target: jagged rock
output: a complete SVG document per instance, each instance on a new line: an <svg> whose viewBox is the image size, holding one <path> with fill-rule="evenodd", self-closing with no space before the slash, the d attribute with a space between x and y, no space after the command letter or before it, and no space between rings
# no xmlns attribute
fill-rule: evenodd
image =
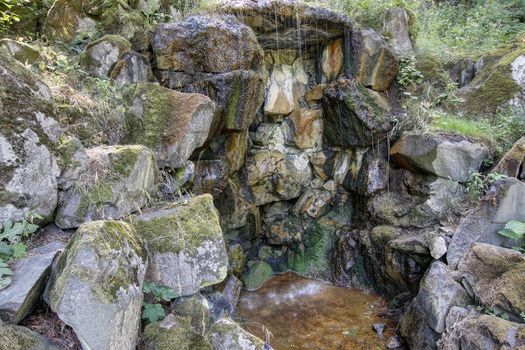
<svg viewBox="0 0 525 350"><path fill-rule="evenodd" d="M298 49L317 45L321 43L345 36L350 34L351 26L350 20L345 16L321 7L311 7L305 4L293 1L276 1L264 0L255 2L246 0L224 2L217 10L235 14L253 29L264 49L278 49L293 48Z"/></svg>
<svg viewBox="0 0 525 350"><path fill-rule="evenodd" d="M322 111L317 109L296 109L286 118L285 123L287 123L291 131L288 143L300 149L320 148L322 144L322 134L323 130L322 117Z"/></svg>
<svg viewBox="0 0 525 350"><path fill-rule="evenodd" d="M402 344L398 336L392 336L389 340L387 344L387 349L396 349L401 347L402 345Z"/></svg>
<svg viewBox="0 0 525 350"><path fill-rule="evenodd" d="M400 320L399 329L401 336L403 336L411 348L424 349L435 349L440 334L444 332L445 328L445 319L451 308L457 306L468 305L470 301L467 291L453 278L452 273L446 265L441 262L437 261L432 264L421 283L418 294Z"/></svg>
<svg viewBox="0 0 525 350"><path fill-rule="evenodd" d="M253 204L260 205L276 201L292 199L298 197L301 193L305 186L309 184L313 174L309 163L308 154L286 154L276 151L259 151L248 157L246 165L246 183L250 187L253 197Z"/></svg>
<svg viewBox="0 0 525 350"><path fill-rule="evenodd" d="M247 152L248 142L248 130L238 133L234 133L228 134L227 139L225 145L225 159L227 163L230 174L239 171L243 166L245 162Z"/></svg>
<svg viewBox="0 0 525 350"><path fill-rule="evenodd" d="M89 17L83 10L81 1L55 0L48 12L44 25L43 32L48 38L53 39L60 40L64 42L71 42L81 31L90 32L95 31L96 21Z"/></svg>
<svg viewBox="0 0 525 350"><path fill-rule="evenodd" d="M126 39L116 35L106 35L101 38L89 44L85 50L81 57L81 64L90 73L98 77L107 77L115 64L123 53L131 49L131 44Z"/></svg>
<svg viewBox="0 0 525 350"><path fill-rule="evenodd" d="M27 316L38 299L41 293L44 288L54 259L57 255L66 245L61 242L53 242L32 250L28 252L28 257L18 260L12 265L13 275L11 284L0 292L0 318L7 322L14 323L19 323Z"/></svg>
<svg viewBox="0 0 525 350"><path fill-rule="evenodd" d="M37 333L32 331L27 328L19 326L9 325L0 320L0 345L2 349L9 350L57 350L61 349L58 345L54 345L45 338Z"/></svg>
<svg viewBox="0 0 525 350"><path fill-rule="evenodd" d="M336 152L326 149L319 151L315 152L310 155L310 161L313 166L314 171L317 176L324 180L327 180L332 177L335 161L336 163L337 156Z"/></svg>
<svg viewBox="0 0 525 350"><path fill-rule="evenodd" d="M146 350L167 350L172 349L175 345L177 349L184 350L212 350L211 346L202 335L192 329L190 319L183 317L178 317L172 314L168 314L162 321L153 323L146 326L142 335L142 342Z"/></svg>
<svg viewBox="0 0 525 350"><path fill-rule="evenodd" d="M251 206L245 199L244 190L241 185L237 176L233 176L228 179L225 189L215 201L216 206L220 214L221 227L225 230L232 230L240 228L246 225Z"/></svg>
<svg viewBox="0 0 525 350"><path fill-rule="evenodd" d="M148 242L149 252L148 279L158 284L172 287L178 296L184 296L196 293L202 288L219 283L226 278L228 263L228 258L218 216L211 195L205 194L177 203L170 204L160 209L147 211L132 220L136 228L138 235Z"/></svg>
<svg viewBox="0 0 525 350"><path fill-rule="evenodd" d="M509 150L492 170L492 172L505 175L511 177L515 177L522 180L525 180L525 135L515 143L511 150Z"/></svg>
<svg viewBox="0 0 525 350"><path fill-rule="evenodd" d="M399 56L410 56L414 54L414 49L410 37L410 28L411 20L405 8L395 7L397 8L392 8L388 11L383 28L384 33L390 38L390 44Z"/></svg>
<svg viewBox="0 0 525 350"><path fill-rule="evenodd" d="M56 224L61 228L74 228L87 221L110 218L119 219L145 206L149 198L149 194L154 190L156 167L153 153L145 146L102 146L86 150L89 159L86 172L82 174L72 187L60 193L59 204L56 220Z"/></svg>
<svg viewBox="0 0 525 350"><path fill-rule="evenodd" d="M195 166L195 177L193 181L193 185L192 190L194 194L200 194L209 193L216 197L218 197L228 185L228 170L226 164L223 160L202 160L194 162Z"/></svg>
<svg viewBox="0 0 525 350"><path fill-rule="evenodd" d="M328 82L336 79L341 72L343 66L344 60L344 55L343 51L344 45L342 38L329 43L323 51L321 59L321 67L323 75L323 82Z"/></svg>
<svg viewBox="0 0 525 350"><path fill-rule="evenodd" d="M429 250L430 250L430 254L435 260L439 260L440 258L446 254L448 246L447 243L446 239L441 235L434 233L430 233L426 238Z"/></svg>
<svg viewBox="0 0 525 350"><path fill-rule="evenodd" d="M248 263L249 267L249 271L244 275L242 276L242 280L244 284L245 289L250 290L254 290L260 287L266 281L273 276L273 270L271 266L267 263L263 261L253 262L250 267L250 262Z"/></svg>
<svg viewBox="0 0 525 350"><path fill-rule="evenodd" d="M59 156L58 161L61 171L58 181L58 188L61 190L66 190L70 188L87 169L89 158L86 150L78 138L66 135L62 135L58 140L57 147L57 152Z"/></svg>
<svg viewBox="0 0 525 350"><path fill-rule="evenodd" d="M206 298L210 307L211 322L214 323L219 320L228 317L237 318L236 310L236 306L230 303L230 302L222 293L218 292L213 292L205 295L205 299ZM242 288L242 282L238 281L241 283L240 288Z"/></svg>
<svg viewBox="0 0 525 350"><path fill-rule="evenodd" d="M195 149L202 146L208 137L213 118L214 104L208 97L200 94L181 93L150 83L141 83L130 86L126 93L127 107L127 135L123 140L129 143L143 144L151 148L156 154L159 165L174 168L181 168L189 158Z"/></svg>
<svg viewBox="0 0 525 350"><path fill-rule="evenodd" d="M395 52L378 33L370 29L365 29L353 33L354 44L357 49L355 54L356 58L358 72L357 77L358 82L371 89L377 91L384 91L388 89L394 80L399 69L399 64L397 55Z"/></svg>
<svg viewBox="0 0 525 350"><path fill-rule="evenodd" d="M243 131L248 128L264 98L264 91L267 79L263 52L252 30L232 16L191 15L182 21L158 26L153 37L153 49L156 59L157 74L162 86L189 92L200 92L210 97L216 104L215 118L211 128L210 138L224 128L229 131Z"/></svg>
<svg viewBox="0 0 525 350"><path fill-rule="evenodd" d="M308 81L308 77L303 69L301 60L296 60L292 66L281 64L277 64L273 66L269 82L269 87L266 96L266 100L264 106L264 113L270 115L289 115L295 108L299 106L300 98L305 94Z"/></svg>
<svg viewBox="0 0 525 350"><path fill-rule="evenodd" d="M295 206L296 210L300 213L305 213L309 216L313 218L317 218L327 213L330 209L330 205L332 197L331 193L329 191L322 189L307 189L299 198Z"/></svg>
<svg viewBox="0 0 525 350"><path fill-rule="evenodd" d="M214 350L229 350L233 349L244 350L264 350L268 349L263 341L243 329L236 323L230 319L225 318L214 323L211 328L208 338Z"/></svg>
<svg viewBox="0 0 525 350"><path fill-rule="evenodd" d="M474 350L495 349L519 349L523 344L523 337L521 336L525 331L525 326L522 324L514 323L492 315L485 315L470 309L459 307L452 307L446 319L446 331L442 336L437 345L438 350L449 350L470 349Z"/></svg>
<svg viewBox="0 0 525 350"><path fill-rule="evenodd" d="M0 50L0 117L0 222L11 220L17 221L22 220L28 211L32 210L43 217L46 222L52 219L57 203L58 178L60 173L56 151L56 144L63 131L54 119L55 113L51 92L46 84L37 76L7 54L4 50Z"/></svg>
<svg viewBox="0 0 525 350"><path fill-rule="evenodd" d="M477 243L471 246L469 251L464 258L459 264L458 268L463 274L464 278L463 282L473 294L472 297L485 307L492 310L503 311L512 316L518 321L521 321L519 316L525 312L525 256L516 251L486 244Z"/></svg>
<svg viewBox="0 0 525 350"><path fill-rule="evenodd" d="M470 173L479 169L482 163L488 156L488 149L481 144L472 142L460 136L414 132L406 132L401 138L391 149L390 154L393 161L400 167L415 172L430 173L448 179L461 182L466 182Z"/></svg>
<svg viewBox="0 0 525 350"><path fill-rule="evenodd" d="M301 242L304 229L302 222L298 217L291 215L286 211L272 217L264 216L263 221L265 226L263 228L268 241L268 243L278 245L289 245L295 243Z"/></svg>
<svg viewBox="0 0 525 350"><path fill-rule="evenodd" d="M202 294L195 294L195 295L184 297L180 297L174 300L171 306L172 312L178 316L189 319L191 326L197 333L202 334L208 331L211 320L211 315L210 306L207 299Z"/></svg>
<svg viewBox="0 0 525 350"><path fill-rule="evenodd" d="M225 287L222 293L226 299L231 305L236 306L238 303L242 289L243 284L242 283L238 278L233 275L230 275L227 280Z"/></svg>
<svg viewBox="0 0 525 350"><path fill-rule="evenodd" d="M321 101L323 97L324 89L327 86L324 84L319 84L314 87L306 92L304 97L305 97L306 102L311 103L319 101Z"/></svg>
<svg viewBox="0 0 525 350"><path fill-rule="evenodd" d="M40 57L40 53L36 49L29 45L25 43L5 38L0 40L0 47L6 50L12 56L21 63L26 64L32 64L36 62Z"/></svg>
<svg viewBox="0 0 525 350"><path fill-rule="evenodd" d="M72 327L83 347L87 349L128 350L135 347L139 329L143 297L142 287L146 268L146 252L131 226L120 221L96 221L87 223L79 227L60 259L57 270L52 276L44 296L47 303L63 322Z"/></svg>
<svg viewBox="0 0 525 350"><path fill-rule="evenodd" d="M481 201L478 207L461 220L448 247L447 258L448 264L455 267L471 245L477 242L512 248L516 243L498 234L497 231L503 229L506 223L512 220L525 221L525 183L513 178L507 178L498 182L490 189L489 193L485 199Z"/></svg>
<svg viewBox="0 0 525 350"><path fill-rule="evenodd" d="M155 80L147 59L144 55L131 51L127 51L120 55L118 59L111 69L109 76L119 84L125 84L156 81Z"/></svg>
<svg viewBox="0 0 525 350"><path fill-rule="evenodd" d="M366 88L362 85L350 80L345 80L325 90L324 119L324 141L327 146L366 146L378 142L385 137L387 133L391 128L390 122L388 117L389 111L388 103L382 95Z"/></svg>

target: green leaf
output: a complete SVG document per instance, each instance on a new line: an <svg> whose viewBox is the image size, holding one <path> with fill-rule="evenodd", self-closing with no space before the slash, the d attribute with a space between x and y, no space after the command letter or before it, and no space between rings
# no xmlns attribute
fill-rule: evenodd
<svg viewBox="0 0 525 350"><path fill-rule="evenodd" d="M148 323L152 323L156 322L161 319L165 317L165 311L161 305L157 303L156 304L144 303L144 309L142 315L142 319L146 319Z"/></svg>
<svg viewBox="0 0 525 350"><path fill-rule="evenodd" d="M522 237L525 235L525 222L514 221L510 221L505 225L505 229L511 230L513 231Z"/></svg>
<svg viewBox="0 0 525 350"><path fill-rule="evenodd" d="M165 286L163 286L160 290L160 298L165 301L171 301L171 300L176 298L177 296L177 295L173 289L169 287Z"/></svg>
<svg viewBox="0 0 525 350"><path fill-rule="evenodd" d="M516 241L521 239L522 237L514 231L512 230L507 229L503 229L503 230L498 231L498 234L509 238Z"/></svg>
<svg viewBox="0 0 525 350"><path fill-rule="evenodd" d="M12 255L14 259L17 259L25 257L27 253L26 251L26 247L27 248L25 244L21 242L19 242L12 245L13 252Z"/></svg>

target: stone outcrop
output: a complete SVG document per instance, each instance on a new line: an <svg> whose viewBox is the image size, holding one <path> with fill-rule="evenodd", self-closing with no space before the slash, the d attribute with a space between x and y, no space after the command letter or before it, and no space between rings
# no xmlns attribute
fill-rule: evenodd
<svg viewBox="0 0 525 350"><path fill-rule="evenodd" d="M472 142L460 136L413 132L409 132L404 134L400 140L395 144L390 151L391 158L398 166L415 172L420 172L432 174L445 178L460 182L466 182L470 173L479 169L483 160L488 157L488 149L481 144Z"/></svg>
<svg viewBox="0 0 525 350"><path fill-rule="evenodd" d="M174 345L181 350L212 350L211 346L202 335L193 329L189 318L176 316L173 314L168 314L162 321L150 324L145 327L142 337L142 342L146 350L167 350L172 349Z"/></svg>
<svg viewBox="0 0 525 350"><path fill-rule="evenodd" d="M194 93L180 93L152 83L134 84L128 88L125 97L127 104L127 130L124 140L129 143L146 145L154 151L160 167L180 168L196 149L202 146L208 137L212 123L215 105L209 98L203 95Z"/></svg>
<svg viewBox="0 0 525 350"><path fill-rule="evenodd" d="M140 319L143 297L142 287L146 268L146 252L133 228L126 223L115 221L94 221L83 225L78 229L65 250L50 281L45 294L45 300L54 312L68 325L72 327L83 347L87 349L130 349L135 347L140 326Z"/></svg>
<svg viewBox="0 0 525 350"><path fill-rule="evenodd" d="M165 285L173 288L178 296L184 296L196 293L202 288L219 283L227 277L228 259L219 220L211 195L207 194L176 203L171 204L157 210L149 210L141 215L133 218L132 221L136 228L138 235L148 243L149 262L146 278L160 285Z"/></svg>
<svg viewBox="0 0 525 350"><path fill-rule="evenodd" d="M517 141L513 146L502 158L498 163L491 171L493 172L511 177L514 177L525 181L525 136Z"/></svg>
<svg viewBox="0 0 525 350"><path fill-rule="evenodd" d="M107 77L118 60L123 53L131 49L131 44L126 39L116 35L107 35L89 44L81 57L81 63L86 70L97 77Z"/></svg>
<svg viewBox="0 0 525 350"><path fill-rule="evenodd" d="M144 55L133 51L127 51L120 55L118 59L111 69L109 76L119 84L125 84L147 82L155 81L151 68L147 59Z"/></svg>
<svg viewBox="0 0 525 350"><path fill-rule="evenodd" d="M230 319L222 319L213 324L210 330L210 333L208 337L211 344L214 350L228 350L232 349L247 350L263 350L268 349L263 341L243 329L236 323Z"/></svg>
<svg viewBox="0 0 525 350"><path fill-rule="evenodd" d="M390 43L392 47L399 56L409 56L414 55L414 50L410 35L410 24L414 25L411 20L410 16L405 8L391 8L388 12L383 27L383 31L386 36L390 38Z"/></svg>
<svg viewBox="0 0 525 350"><path fill-rule="evenodd" d="M40 53L33 47L26 43L5 38L0 40L0 48L4 49L12 56L21 63L26 64L34 64L40 57Z"/></svg>
<svg viewBox="0 0 525 350"><path fill-rule="evenodd" d="M293 65L279 64L273 65L269 81L269 85L264 106L264 113L270 115L288 115L296 108L300 106L300 98L304 95L306 86L308 82L308 78L304 71L300 60L296 60Z"/></svg>
<svg viewBox="0 0 525 350"><path fill-rule="evenodd" d="M149 198L149 194L154 190L156 171L154 155L149 149L143 146L101 146L87 150L88 160L86 172L81 174L75 184L65 191L60 193L59 205L56 220L57 225L62 228L76 228L83 222L100 219L119 219L145 206Z"/></svg>

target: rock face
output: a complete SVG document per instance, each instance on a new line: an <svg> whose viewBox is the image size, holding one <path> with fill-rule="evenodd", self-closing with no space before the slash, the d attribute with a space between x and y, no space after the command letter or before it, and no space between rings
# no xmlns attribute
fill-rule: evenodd
<svg viewBox="0 0 525 350"><path fill-rule="evenodd" d="M479 303L492 310L504 311L519 321L521 313L525 312L525 256L519 252L486 244L473 244L466 256L459 264L458 268L464 275L463 283L468 286L468 290L472 292L473 296Z"/></svg>
<svg viewBox="0 0 525 350"><path fill-rule="evenodd" d="M54 259L57 255L65 246L62 242L53 242L29 252L29 257L16 261L12 268L14 274L12 282L8 287L0 292L0 317L5 321L12 323L18 323L24 319L29 313L43 290Z"/></svg>
<svg viewBox="0 0 525 350"><path fill-rule="evenodd" d="M384 138L386 134L391 127L389 119L389 107L388 103L384 97L376 92L368 89L362 85L345 79L344 81L326 90L325 97L324 112L324 141L327 146L367 146Z"/></svg>
<svg viewBox="0 0 525 350"><path fill-rule="evenodd" d="M37 333L30 330L24 327L4 324L4 322L0 320L0 343L3 349L16 350L58 350L61 348L57 345L51 344L49 341Z"/></svg>
<svg viewBox="0 0 525 350"><path fill-rule="evenodd" d="M515 143L511 150L506 153L499 162L492 170L493 172L520 179L525 181L525 135Z"/></svg>
<svg viewBox="0 0 525 350"><path fill-rule="evenodd" d="M291 130L288 142L289 143L299 149L303 149L320 148L322 145L323 123L322 118L322 111L318 109L296 109L286 120Z"/></svg>
<svg viewBox="0 0 525 350"><path fill-rule="evenodd" d="M28 70L20 63L7 55L4 51L0 49L0 206L0 222L11 220L18 221L23 219L26 213L31 209L49 221L52 217L57 204L58 179L60 171L55 153L56 144L63 131L54 119L55 112L50 91L48 87L39 77Z"/></svg>
<svg viewBox="0 0 525 350"><path fill-rule="evenodd" d="M462 182L466 182L470 173L479 169L483 160L487 158L488 154L488 150L480 144L469 141L461 137L450 136L438 134L427 134L415 132L409 132L404 134L400 140L393 146L390 152L392 160L400 167L413 171L425 172L456 181Z"/></svg>
<svg viewBox="0 0 525 350"><path fill-rule="evenodd" d="M454 280L451 272L446 265L440 262L434 262L429 269L421 283L418 295L412 301L408 309L400 320L399 330L401 335L406 339L411 348L420 349L435 349L439 334L443 333L445 329L445 319L450 309L455 306L462 305L468 305L470 299L466 290L462 287L460 283Z"/></svg>
<svg viewBox="0 0 525 350"><path fill-rule="evenodd" d="M311 46L338 38L350 33L351 23L347 17L320 7L314 8L298 2L290 1L281 1L277 2L268 0L258 1L237 0L227 2L223 5L219 6L218 10L234 14L254 30L262 46L265 50L269 49L302 48Z"/></svg>
<svg viewBox="0 0 525 350"><path fill-rule="evenodd" d="M212 350L211 346L201 334L192 329L190 319L183 317L178 317L172 314L168 314L162 321L150 324L145 327L142 339L144 346L146 350L170 350L175 346L181 350Z"/></svg>
<svg viewBox="0 0 525 350"><path fill-rule="evenodd" d="M226 278L228 263L228 258L216 209L214 207L211 195L207 194L190 199L185 203L177 203L158 210L145 213L133 219L134 224L140 237L148 241L149 261L147 278L155 283L172 287L179 296L191 295L198 292L202 288L219 283Z"/></svg>
<svg viewBox="0 0 525 350"><path fill-rule="evenodd" d="M125 39L116 35L106 35L101 38L89 44L81 57L81 63L87 71L96 76L101 77L107 77L115 64L119 60L119 56L125 52L131 49L131 44Z"/></svg>
<svg viewBox="0 0 525 350"><path fill-rule="evenodd" d="M506 223L512 220L525 221L525 184L514 178L509 178L500 181L493 186L486 198L481 202L476 209L461 220L455 231L447 253L447 261L452 266L456 266L462 257L468 250L471 245L477 242L482 243L486 243L509 248L515 246L515 243L498 234L497 231L503 229Z"/></svg>
<svg viewBox="0 0 525 350"><path fill-rule="evenodd" d="M0 39L0 48L7 50L7 52L17 60L24 64L32 64L36 62L40 57L40 53L36 49L29 45L25 43L9 39Z"/></svg>
<svg viewBox="0 0 525 350"><path fill-rule="evenodd" d="M304 72L300 60L296 60L293 66L282 64L277 64L273 66L272 73L270 77L268 90L266 100L264 106L264 112L269 115L289 115L299 104L301 96L304 95L305 87L308 82L308 78Z"/></svg>
<svg viewBox="0 0 525 350"><path fill-rule="evenodd" d="M60 259L57 270L52 277L45 294L45 300L54 312L67 324L72 326L84 349L130 349L135 347L140 324L140 319L143 297L142 288L146 267L146 253L131 226L125 223L116 221L97 221L83 224L74 235Z"/></svg>
<svg viewBox="0 0 525 350"><path fill-rule="evenodd" d="M414 54L413 46L410 37L410 20L409 16L404 8L391 8L388 12L383 28L383 30L390 39L390 43L392 47L399 56L409 56Z"/></svg>
<svg viewBox="0 0 525 350"><path fill-rule="evenodd" d="M88 162L86 172L80 175L78 181L71 187L60 194L59 206L56 219L57 225L61 228L74 228L87 221L108 218L119 219L145 206L149 195L154 189L156 167L153 153L144 146L100 146L88 150Z"/></svg>
<svg viewBox="0 0 525 350"><path fill-rule="evenodd" d="M323 75L323 81L328 82L333 80L339 76L342 71L344 60L344 43L342 39L338 39L329 43L325 48L322 54L321 63L321 67Z"/></svg>
<svg viewBox="0 0 525 350"><path fill-rule="evenodd" d="M264 342L260 339L247 332L236 323L229 319L222 319L213 324L208 337L211 344L214 350L229 350L233 349L246 350L263 350L267 349Z"/></svg>
<svg viewBox="0 0 525 350"><path fill-rule="evenodd" d="M376 91L384 91L388 89L396 77L399 67L397 55L393 49L374 31L369 29L364 29L354 34L355 45L357 48L357 57L356 59L358 72L357 75L357 80L365 86Z"/></svg>
<svg viewBox="0 0 525 350"><path fill-rule="evenodd" d="M523 344L523 340L521 335L525 330L525 325L508 321L496 316L482 314L471 309L456 307L452 307L446 320L446 331L438 343L438 349L443 350L454 349L470 349L474 350L493 349L519 349Z"/></svg>
<svg viewBox="0 0 525 350"><path fill-rule="evenodd" d="M156 59L157 74L161 85L186 92L200 92L210 97L217 105L210 136L215 134L224 128L230 131L242 131L247 129L262 101L267 77L264 67L264 55L252 30L232 16L214 16L192 15L180 22L160 25L155 32L153 39L153 49Z"/></svg>
<svg viewBox="0 0 525 350"><path fill-rule="evenodd" d="M203 145L207 138L212 124L214 108L214 103L204 95L198 94L181 93L150 83L131 85L126 94L126 99L128 103L126 116L128 125L127 135L125 141L149 146L156 154L159 166L164 167L181 168L191 155L195 149Z"/></svg>
<svg viewBox="0 0 525 350"><path fill-rule="evenodd" d="M120 84L125 84L156 81L155 80L147 59L144 55L132 51L128 51L119 56L118 60L112 67L109 76Z"/></svg>
<svg viewBox="0 0 525 350"><path fill-rule="evenodd" d="M286 154L276 151L261 151L248 158L246 166L246 183L250 187L253 198L253 204L260 205L276 201L290 199L298 197L301 193L305 186L309 184L312 177L312 171L306 154Z"/></svg>

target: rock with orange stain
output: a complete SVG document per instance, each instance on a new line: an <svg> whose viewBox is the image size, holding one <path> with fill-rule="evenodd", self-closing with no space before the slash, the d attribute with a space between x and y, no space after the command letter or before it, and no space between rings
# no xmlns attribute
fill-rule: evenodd
<svg viewBox="0 0 525 350"><path fill-rule="evenodd" d="M289 138L288 143L289 143L300 149L319 148L322 144L322 111L318 109L297 109L287 118L286 123L289 124L291 131L288 136Z"/></svg>
<svg viewBox="0 0 525 350"><path fill-rule="evenodd" d="M343 49L343 39L338 39L328 44L323 51L321 64L323 75L323 81L331 81L335 79L341 72L343 65L344 60Z"/></svg>

